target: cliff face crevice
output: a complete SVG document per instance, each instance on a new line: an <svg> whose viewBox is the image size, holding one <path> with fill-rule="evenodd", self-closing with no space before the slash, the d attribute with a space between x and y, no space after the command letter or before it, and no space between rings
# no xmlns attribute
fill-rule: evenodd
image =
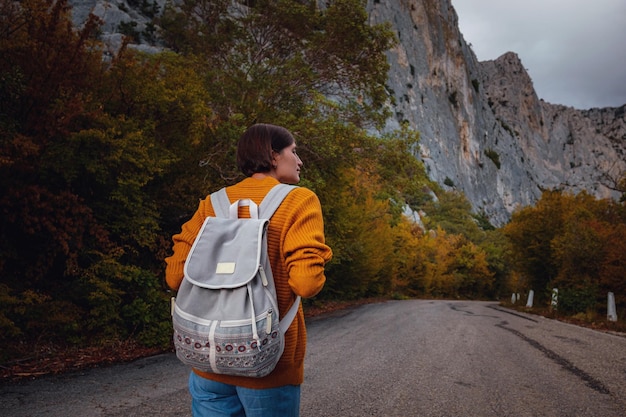
<svg viewBox="0 0 626 417"><path fill-rule="evenodd" d="M459 31L457 15L450 0L368 0L367 7L371 24L391 22L400 43L387 54L390 66L387 84L389 93L394 98L393 115L385 129L398 128L404 121L421 133L420 150L417 156L422 159L431 178L443 186L463 191L477 213L482 212L497 226L505 224L516 207L534 204L544 189L561 189L575 193L584 190L600 198L619 196L611 188L612 182L626 171L626 107L582 110L548 103L538 98L531 79L517 55L511 51L492 61L479 62ZM151 20L124 0L70 0L74 7L74 20L78 26L91 11L104 20L102 37L113 49L121 43L120 24L130 25L141 33ZM155 0L155 4L162 10L166 0ZM137 48L149 51L156 48L137 44Z"/></svg>

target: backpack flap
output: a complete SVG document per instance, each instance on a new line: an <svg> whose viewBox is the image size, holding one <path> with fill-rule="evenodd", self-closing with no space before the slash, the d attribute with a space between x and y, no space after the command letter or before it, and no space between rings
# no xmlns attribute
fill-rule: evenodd
<svg viewBox="0 0 626 417"><path fill-rule="evenodd" d="M191 283L200 287L210 289L231 289L245 286L256 276L261 260L261 253L265 231L269 223L268 219L230 219L215 217L207 217L188 255L184 268L185 279ZM257 262L250 262L253 258Z"/></svg>

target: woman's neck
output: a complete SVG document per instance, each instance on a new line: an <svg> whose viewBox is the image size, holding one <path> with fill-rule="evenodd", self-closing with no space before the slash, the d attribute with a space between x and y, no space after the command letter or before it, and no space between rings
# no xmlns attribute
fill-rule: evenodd
<svg viewBox="0 0 626 417"><path fill-rule="evenodd" d="M251 178L258 179L256 180L261 180L266 178L269 177L274 177L270 174L272 173L264 173L258 172L260 173L256 173L252 174Z"/></svg>

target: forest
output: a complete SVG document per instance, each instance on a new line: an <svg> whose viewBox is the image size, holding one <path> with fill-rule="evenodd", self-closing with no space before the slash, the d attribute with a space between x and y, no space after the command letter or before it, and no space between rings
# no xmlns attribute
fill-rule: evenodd
<svg viewBox="0 0 626 417"><path fill-rule="evenodd" d="M603 321L608 290L615 293L620 322L626 314L626 175L621 182L622 201L598 200L587 194L571 195L559 190L546 190L536 206L519 208L505 227L495 229L481 213L475 213L463 195L432 183L418 158L419 133L408 126L380 135L390 111L385 85L388 67L385 53L396 43L389 25L370 26L362 0L333 0L321 11L312 0L183 0L176 9L168 4L154 17L163 53L140 53L126 42L113 53L99 40L101 21L92 15L80 29L73 26L68 0L0 0L0 364L49 350L96 346L131 340L143 346L169 347L171 335L169 300L172 294L164 284L164 259L171 249L171 238L207 194L243 178L236 168L233 151L240 134L255 121L285 126L295 135L303 165L301 185L316 191L323 206L327 242L335 254L326 269L327 283L321 294L305 303L305 307L333 300L380 298L502 299L534 289L536 305L549 305L551 288L560 289L559 313ZM419 213L420 221L406 213Z"/></svg>

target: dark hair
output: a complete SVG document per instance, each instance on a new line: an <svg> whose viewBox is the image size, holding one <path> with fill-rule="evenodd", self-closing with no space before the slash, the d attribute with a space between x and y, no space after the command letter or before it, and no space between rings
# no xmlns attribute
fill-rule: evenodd
<svg viewBox="0 0 626 417"><path fill-rule="evenodd" d="M255 124L247 129L239 139L237 149L237 164L242 173L248 177L252 176L255 173L260 173L269 172L272 168L272 162L273 158L272 151L279 152L294 143L294 138L288 130L279 126L268 124Z"/></svg>

